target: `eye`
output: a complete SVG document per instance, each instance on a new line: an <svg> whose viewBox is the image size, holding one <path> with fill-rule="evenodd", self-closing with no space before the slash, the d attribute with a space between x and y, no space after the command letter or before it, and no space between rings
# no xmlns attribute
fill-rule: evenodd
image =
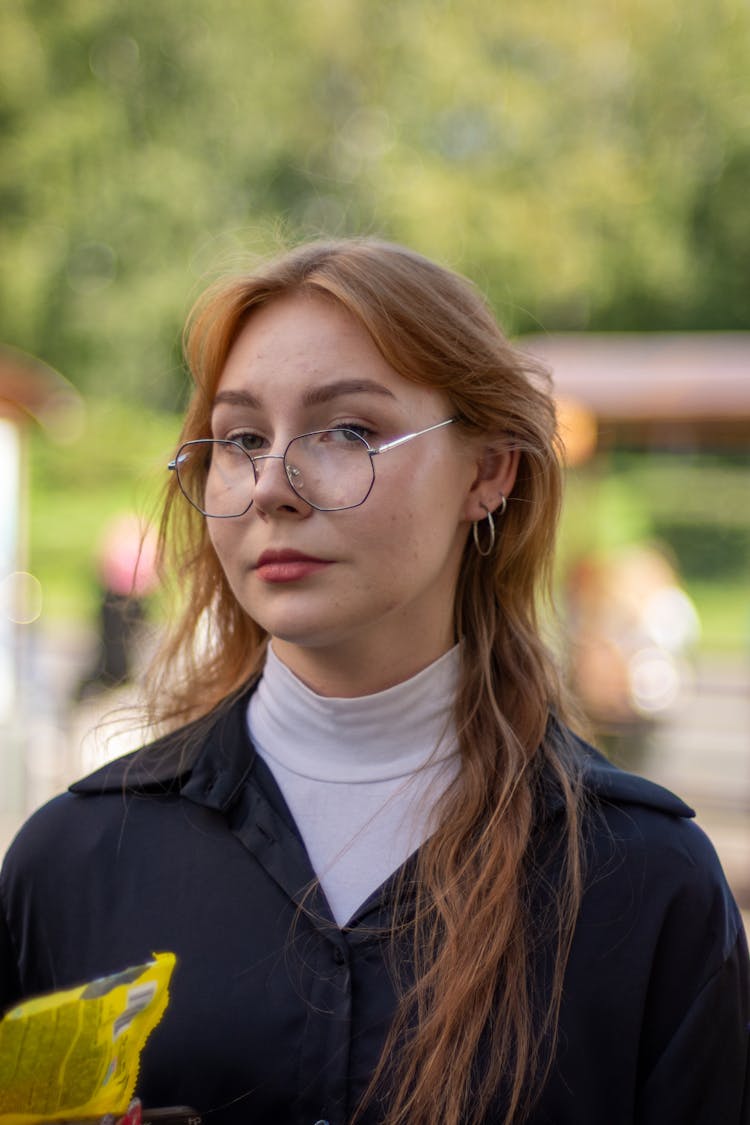
<svg viewBox="0 0 750 1125"><path fill-rule="evenodd" d="M370 439L374 436L375 431L368 427L361 424L345 422L332 427L332 431L341 431L341 441L354 441L350 434L355 434L369 443Z"/></svg>
<svg viewBox="0 0 750 1125"><path fill-rule="evenodd" d="M261 435L251 431L237 431L226 434L226 440L233 441L242 447L247 453L257 452L263 448L265 440Z"/></svg>

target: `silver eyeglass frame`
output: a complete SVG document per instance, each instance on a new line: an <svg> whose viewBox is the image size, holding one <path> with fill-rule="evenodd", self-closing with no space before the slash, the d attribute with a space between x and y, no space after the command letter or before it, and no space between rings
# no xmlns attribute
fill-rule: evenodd
<svg viewBox="0 0 750 1125"><path fill-rule="evenodd" d="M374 457L405 444L413 439L456 422L458 418L452 417L423 429L408 433L374 448L356 431L347 427L330 427L297 435L288 442L283 454L268 454L252 455L237 441L229 439L194 439L183 443L177 451L175 458L168 463L167 469L176 473L178 484L183 495L200 514L209 519L234 519L245 515L253 505L254 496L241 512L223 515L209 513L203 510L188 494L183 487L179 471L180 456L184 450L197 445L232 445L237 447L249 461L253 471L254 483L258 483L258 462L281 459L288 484L296 496L313 509L323 512L351 510L364 504L371 492L375 482ZM296 470L294 465L287 464L287 456L290 448L297 440L327 432L342 432L351 434L361 442L370 458L372 473L372 479L364 497L355 504L332 507L324 507L314 503L297 491L292 478Z"/></svg>

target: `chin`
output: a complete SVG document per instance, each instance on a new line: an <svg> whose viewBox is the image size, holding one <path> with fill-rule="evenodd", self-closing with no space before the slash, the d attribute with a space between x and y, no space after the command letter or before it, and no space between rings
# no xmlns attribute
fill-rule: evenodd
<svg viewBox="0 0 750 1125"><path fill-rule="evenodd" d="M271 639L302 648L321 648L336 644L345 639L345 631L331 630L331 622L312 621L306 622L297 614L292 622L261 616L252 615L254 620L266 631Z"/></svg>
<svg viewBox="0 0 750 1125"><path fill-rule="evenodd" d="M319 651L334 649L352 642L353 638L347 634L342 634L333 635L325 630L311 630L304 632L298 629L293 632L285 633L277 631L270 634L271 639L275 639L288 646L292 646L309 651L315 650Z"/></svg>

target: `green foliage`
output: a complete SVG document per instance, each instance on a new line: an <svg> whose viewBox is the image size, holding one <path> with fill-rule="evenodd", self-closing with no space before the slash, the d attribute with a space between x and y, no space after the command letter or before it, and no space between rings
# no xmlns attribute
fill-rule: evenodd
<svg viewBox="0 0 750 1125"><path fill-rule="evenodd" d="M720 582L733 579L738 580L750 573L750 527L744 528L718 525L712 520L709 524L698 525L675 519L668 521L655 521L654 530L657 537L668 544L675 556L680 559L683 573L687 579Z"/></svg>
<svg viewBox="0 0 750 1125"><path fill-rule="evenodd" d="M740 0L581 0L564 8L556 0L514 5L478 0L164 0L6 0L0 9L4 77L0 95L0 339L42 357L93 398L86 435L75 447L49 447L38 434L33 447L32 562L56 611L91 604L93 545L108 513L140 504L148 489L130 482L159 472L178 428L173 417L139 405L177 411L186 393L178 343L185 312L210 274L297 237L372 232L404 241L477 279L511 332L544 329L750 328L750 212L746 204L750 157L750 8ZM683 466L643 463L574 478L563 542L568 559L592 541L603 547L662 532L710 604L740 586L708 587L697 579L725 560L724 576L740 574L747 542L745 477L723 474L709 487ZM699 560L680 523L698 527L703 546L720 536L720 552ZM716 610L714 617L732 623L737 644L742 614ZM107 406L107 395L132 406Z"/></svg>
<svg viewBox="0 0 750 1125"><path fill-rule="evenodd" d="M585 555L616 551L632 543L652 543L668 556L698 612L702 627L701 643L707 650L746 652L750 649L750 508L750 467L744 459L702 455L691 456L663 453L645 454L621 452L610 458L601 458L569 474L558 561L561 584L570 566Z"/></svg>
<svg viewBox="0 0 750 1125"><path fill-rule="evenodd" d="M111 516L133 511L146 521L156 519L160 494L166 478L165 466L173 452L180 423L176 416L110 400L90 400L87 405L85 428L78 439L66 445L53 445L39 430L33 434L30 453L30 566L42 586L45 615L54 618L92 617L97 603L97 578L96 555L104 527Z"/></svg>
<svg viewBox="0 0 750 1125"><path fill-rule="evenodd" d="M511 329L749 327L750 229L745 198L750 155L748 73L750 10L738 0L686 5L680 0L583 0L565 9L550 0L525 5L451 0L278 0L124 0L6 0L0 13L5 78L0 100L0 130L6 155L0 167L0 338L41 356L88 392L137 397L174 409L182 393L178 341L183 316L207 270L248 253L265 253L283 238L371 231L404 240L477 278Z"/></svg>
<svg viewBox="0 0 750 1125"><path fill-rule="evenodd" d="M655 474L646 458L623 458L624 472L631 486L648 511L654 536L669 548L678 562L681 573L688 582L742 583L750 576L750 477L747 463L665 455L657 459L658 468Z"/></svg>

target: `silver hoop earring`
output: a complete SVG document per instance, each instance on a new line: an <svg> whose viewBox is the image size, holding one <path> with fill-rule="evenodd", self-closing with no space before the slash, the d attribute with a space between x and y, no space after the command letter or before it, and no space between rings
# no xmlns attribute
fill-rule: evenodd
<svg viewBox="0 0 750 1125"><path fill-rule="evenodd" d="M472 529L475 547L478 553L481 557L488 557L492 552L495 546L496 534L493 516L490 510L483 505L481 505L487 513L486 518L489 530L489 541L487 546L484 550L480 544L478 529L478 521L474 521L472 525Z"/></svg>
<svg viewBox="0 0 750 1125"><path fill-rule="evenodd" d="M493 514L486 506L481 504L485 511L489 530L489 541L485 549L482 549L479 539L478 525L478 521L474 521L472 525L472 530L474 542L478 554L482 557L487 557L492 554L495 546L496 538L495 524ZM500 516L504 515L507 508L507 499L505 495L501 493L500 503L495 512Z"/></svg>

